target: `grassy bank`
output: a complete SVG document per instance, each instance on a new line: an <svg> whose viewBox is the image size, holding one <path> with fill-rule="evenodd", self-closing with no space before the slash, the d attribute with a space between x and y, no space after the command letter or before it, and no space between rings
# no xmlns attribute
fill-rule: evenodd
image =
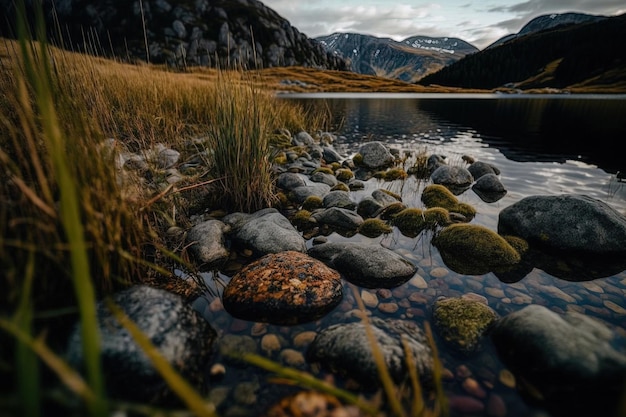
<svg viewBox="0 0 626 417"><path fill-rule="evenodd" d="M126 64L63 51L38 42L0 40L0 182L0 328L0 409L34 417L43 413L49 380L59 378L74 382L75 392L85 401L92 416L107 414L98 356L98 338L93 320L96 300L113 291L138 282L163 283L171 277L168 259L175 256L163 243L163 231L174 222L184 227L189 208L196 203L192 195L201 191L203 208L250 212L273 204L274 196L271 160L275 146L284 147L284 137L273 133L279 128L299 130L317 123L301 109L275 100L270 92L257 88L258 82L243 72L174 73L158 67ZM204 154L206 170L186 176L180 184L163 189L162 183L146 181L162 174L156 165L139 175L120 168L119 154L126 151L140 154L158 144L180 150L182 160L193 155ZM87 383L60 363L54 353L64 346L64 331L79 315L83 318L89 374ZM48 332L46 340L38 338Z"/></svg>

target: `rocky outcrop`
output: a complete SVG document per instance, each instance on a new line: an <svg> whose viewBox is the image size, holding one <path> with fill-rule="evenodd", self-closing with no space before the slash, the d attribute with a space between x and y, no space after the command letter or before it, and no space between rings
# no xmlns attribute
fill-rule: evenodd
<svg viewBox="0 0 626 417"><path fill-rule="evenodd" d="M129 58L178 66L197 65L226 68L230 67L257 68L283 66L301 66L343 70L347 69L344 60L325 50L321 44L301 33L273 10L256 0L200 0L187 2L162 0L125 1L121 0L94 1L90 0L64 0L54 2L59 27L63 28L64 43L75 50L110 55L123 59ZM58 39L58 34L52 29L57 27L51 8L45 11L50 35ZM0 0L0 6L12 16L13 1ZM7 36L14 34L15 30L5 29L0 34Z"/></svg>

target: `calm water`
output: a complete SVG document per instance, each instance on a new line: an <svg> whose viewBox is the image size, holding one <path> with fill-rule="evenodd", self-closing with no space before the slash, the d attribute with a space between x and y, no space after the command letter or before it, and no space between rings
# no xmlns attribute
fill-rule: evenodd
<svg viewBox="0 0 626 417"><path fill-rule="evenodd" d="M626 213L626 184L619 179L626 170L626 159L617 149L626 137L626 96L543 96L356 94L286 95L285 98L307 106L324 106L333 114L333 130L339 138L334 147L345 157L353 155L364 141L378 140L398 149L443 154L452 163L468 155L496 166L501 170L500 178L509 193L496 203L486 203L470 190L458 196L459 200L474 206L478 213L473 222L496 230L499 211L529 195L586 194L604 201L622 213ZM422 323L429 320L430 306L439 296L456 297L474 292L483 298L501 316L530 304L541 304L557 312L576 311L604 321L626 338L626 272L622 272L585 282L573 282L556 277L536 268L522 280L513 284L503 283L492 273L480 276L465 276L448 269L426 235L408 239L396 230L392 234L373 239L358 236L347 238L332 233L328 241L361 241L381 244L402 254L419 267L417 284L405 284L390 291L368 290L376 295L379 305L369 308L373 316L398 317ZM208 296L196 302L196 306L223 335L230 334L254 339L258 347L264 334L274 333L280 336L281 350L263 354L283 364L289 361L280 353L286 350L305 351L294 343L294 336L304 331L317 331L337 322L354 321L355 301L348 289L343 303L326 317L316 322L290 327L244 322L232 318L219 307L219 298ZM445 344L437 343L444 366L454 374L468 368L484 389L504 400L507 416L539 416L540 412L525 403L514 389L503 383L504 368L487 340L484 352L470 358L461 358L446 350ZM236 386L249 383L254 389L260 402L271 402L281 388L267 382L266 376L243 366L227 373L214 390L222 394L224 410L234 406L244 414L255 415L259 410L235 397ZM390 182L371 179L365 190L352 194L356 201L379 187L401 194L406 205L421 207L419 199L424 183L413 180ZM446 381L445 388L448 396L468 395L457 381ZM396 304L398 308L394 313L384 312L380 304ZM420 291L422 299L409 301L408 295ZM295 367L311 371L305 363ZM221 275L222 281L228 281L229 277ZM626 345L617 347L626 352Z"/></svg>

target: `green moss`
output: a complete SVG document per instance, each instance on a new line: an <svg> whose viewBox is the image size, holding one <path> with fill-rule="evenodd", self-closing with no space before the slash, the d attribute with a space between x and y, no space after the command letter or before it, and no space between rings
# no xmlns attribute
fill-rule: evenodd
<svg viewBox="0 0 626 417"><path fill-rule="evenodd" d="M455 195L443 185L433 184L424 188L421 199L427 208L436 207L441 207L451 211L458 207L459 201Z"/></svg>
<svg viewBox="0 0 626 417"><path fill-rule="evenodd" d="M302 210L312 211L319 208L323 207L323 201L321 197L312 195L312 196L307 197L304 201L302 205Z"/></svg>
<svg viewBox="0 0 626 417"><path fill-rule="evenodd" d="M480 349L481 345L481 341L486 330L497 320L498 316L493 310L483 303L477 301L460 298L447 298L436 302L433 309L433 323L437 331L445 342L460 353L467 354L474 353Z"/></svg>
<svg viewBox="0 0 626 417"><path fill-rule="evenodd" d="M319 172L331 175L334 175L334 171L329 167L321 167L314 170L313 173L317 173Z"/></svg>
<svg viewBox="0 0 626 417"><path fill-rule="evenodd" d="M295 213L291 219L291 223L300 230L305 230L311 227L315 222L312 220L310 211L302 209Z"/></svg>
<svg viewBox="0 0 626 417"><path fill-rule="evenodd" d="M350 190L350 188L344 183L341 182L331 188L331 191L334 191L339 190L349 192Z"/></svg>
<svg viewBox="0 0 626 417"><path fill-rule="evenodd" d="M470 221L476 216L476 209L468 204L459 202L457 198L449 189L442 185L437 184L433 184L426 187L423 191L421 199L425 206L429 208L440 207L452 212L461 214L465 219L466 223Z"/></svg>
<svg viewBox="0 0 626 417"><path fill-rule="evenodd" d="M274 157L274 158L273 162L278 165L283 165L287 163L287 158L285 153L283 152Z"/></svg>
<svg viewBox="0 0 626 417"><path fill-rule="evenodd" d="M331 169L335 172L341 168L341 164L338 162L334 162L330 164Z"/></svg>
<svg viewBox="0 0 626 417"><path fill-rule="evenodd" d="M372 238L380 236L382 234L386 234L392 232L392 227L382 220L374 218L370 218L365 220L359 227L357 231L364 236Z"/></svg>
<svg viewBox="0 0 626 417"><path fill-rule="evenodd" d="M354 155L352 159L355 166L361 166L363 163L363 158L362 154L358 153Z"/></svg>
<svg viewBox="0 0 626 417"><path fill-rule="evenodd" d="M399 201L398 202L392 203L384 207L379 214L379 217L384 220L391 220L394 216L407 208L406 205Z"/></svg>
<svg viewBox="0 0 626 417"><path fill-rule="evenodd" d="M435 208L430 208L424 211L423 214L426 223L429 228L433 229L439 226L445 227L452 223L450 218L449 213L446 209L438 207L433 207Z"/></svg>
<svg viewBox="0 0 626 417"><path fill-rule="evenodd" d="M409 237L415 237L421 233L426 227L426 223L423 211L417 208L406 208L395 215L394 215L391 221L391 224L399 229L402 234Z"/></svg>
<svg viewBox="0 0 626 417"><path fill-rule="evenodd" d="M439 251L445 264L451 269L459 273L469 275L481 275L491 272L503 271L520 262L521 257L517 250L513 247L502 237L495 232L483 226L462 223L448 226L436 235L431 242Z"/></svg>
<svg viewBox="0 0 626 417"><path fill-rule="evenodd" d="M502 236L520 255L524 255L528 250L529 246L528 242L524 239L516 236L504 235L506 236Z"/></svg>
<svg viewBox="0 0 626 417"><path fill-rule="evenodd" d="M396 180L399 179L406 179L408 176L407 172L404 169L400 168L393 168L386 171L385 176L385 180L390 181Z"/></svg>
<svg viewBox="0 0 626 417"><path fill-rule="evenodd" d="M341 168L343 169L338 169L335 173L337 180L344 182L346 182L354 178L354 174L351 170L346 168Z"/></svg>

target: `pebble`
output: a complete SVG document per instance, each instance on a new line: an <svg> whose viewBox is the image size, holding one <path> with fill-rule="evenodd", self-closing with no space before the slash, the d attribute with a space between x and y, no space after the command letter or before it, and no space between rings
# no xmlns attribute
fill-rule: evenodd
<svg viewBox="0 0 626 417"><path fill-rule="evenodd" d="M252 326L251 331L251 335L254 336L260 336L267 333L267 329L268 325L267 323L259 323L257 322Z"/></svg>
<svg viewBox="0 0 626 417"><path fill-rule="evenodd" d="M306 361L303 354L299 351L294 349L285 349L280 352L280 357L281 361L287 365L292 367L296 367L304 365Z"/></svg>
<svg viewBox="0 0 626 417"><path fill-rule="evenodd" d="M471 301L475 301L488 305L488 301L486 297L482 295L474 293L475 292L469 292L471 293L466 293L461 296L462 299L470 300Z"/></svg>
<svg viewBox="0 0 626 417"><path fill-rule="evenodd" d="M378 299L376 295L371 292L366 290L362 290L361 293L361 298L365 306L371 308L375 308L378 304Z"/></svg>
<svg viewBox="0 0 626 417"><path fill-rule="evenodd" d="M216 363L211 366L209 373L212 378L219 378L225 375L226 371L226 369L224 365L220 363Z"/></svg>
<svg viewBox="0 0 626 417"><path fill-rule="evenodd" d="M315 331L304 331L294 336L293 341L293 345L296 347L301 348L309 345L315 338L317 334Z"/></svg>
<svg viewBox="0 0 626 417"><path fill-rule="evenodd" d="M448 399L451 410L458 412L462 414L481 413L485 410L485 406L482 401L469 396L455 396Z"/></svg>
<svg viewBox="0 0 626 417"><path fill-rule="evenodd" d="M487 294L495 298L504 298L505 294L503 290L499 288L491 287L486 287L484 290Z"/></svg>
<svg viewBox="0 0 626 417"><path fill-rule="evenodd" d="M414 292L409 295L408 299L412 302L416 304L425 305L429 303L429 298L424 295L423 293L418 292Z"/></svg>
<svg viewBox="0 0 626 417"><path fill-rule="evenodd" d="M475 378L468 377L462 382L462 386L465 391L469 394L475 397L483 399L487 397L487 393L481 386L479 382Z"/></svg>
<svg viewBox="0 0 626 417"><path fill-rule="evenodd" d="M435 278L442 278L448 275L449 274L449 270L445 268L441 267L435 267L430 271L430 275Z"/></svg>
<svg viewBox="0 0 626 417"><path fill-rule="evenodd" d="M418 274L415 274L408 282L409 285L419 289L424 289L428 288L428 284L422 276Z"/></svg>
<svg viewBox="0 0 626 417"><path fill-rule="evenodd" d="M505 386L509 388L515 388L516 384L516 382L515 377L512 372L506 369L504 369L500 371L499 376L499 381Z"/></svg>
<svg viewBox="0 0 626 417"><path fill-rule="evenodd" d="M378 306L378 310L384 313L391 314L392 314L398 311L399 307L395 302L393 303L380 303Z"/></svg>
<svg viewBox="0 0 626 417"><path fill-rule="evenodd" d="M383 299L387 299L392 298L392 292L390 289L382 288L376 291L377 296L378 296Z"/></svg>
<svg viewBox="0 0 626 417"><path fill-rule="evenodd" d="M612 311L617 314L624 315L626 315L626 309L623 307L611 301L607 300L605 300L603 304L606 307Z"/></svg>
<svg viewBox="0 0 626 417"><path fill-rule="evenodd" d="M269 333L271 334L265 334L261 340L261 348L266 354L271 355L275 351L281 350L281 344L280 340L276 334Z"/></svg>

